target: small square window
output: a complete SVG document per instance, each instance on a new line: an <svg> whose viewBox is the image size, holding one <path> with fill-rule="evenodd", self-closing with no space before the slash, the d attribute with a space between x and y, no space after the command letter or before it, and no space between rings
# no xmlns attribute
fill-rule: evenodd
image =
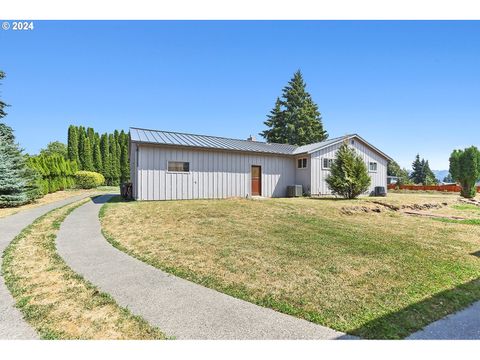
<svg viewBox="0 0 480 360"><path fill-rule="evenodd" d="M171 161L169 161L168 164L168 171L171 172L189 172L189 162Z"/></svg>
<svg viewBox="0 0 480 360"><path fill-rule="evenodd" d="M326 169L330 169L333 161L333 159L327 158L323 158L323 168Z"/></svg>
<svg viewBox="0 0 480 360"><path fill-rule="evenodd" d="M369 171L372 172L376 172L377 170L377 162L369 162Z"/></svg>
<svg viewBox="0 0 480 360"><path fill-rule="evenodd" d="M301 169L303 168L307 168L307 158L302 158L297 160L297 168Z"/></svg>

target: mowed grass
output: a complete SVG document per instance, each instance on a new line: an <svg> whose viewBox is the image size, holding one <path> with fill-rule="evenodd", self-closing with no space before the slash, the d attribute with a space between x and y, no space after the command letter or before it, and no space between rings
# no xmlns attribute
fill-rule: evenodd
<svg viewBox="0 0 480 360"><path fill-rule="evenodd" d="M112 244L143 261L182 277L237 297L355 335L365 338L402 338L435 320L464 307L480 298L480 259L475 255L480 249L480 226L436 221L426 218L409 216L386 208L380 212L360 212L347 215L341 209L347 207L374 207L372 199L344 200L299 198L295 199L271 199L259 201L239 199L160 202L114 202L105 205L100 214L105 235ZM454 204L458 197L423 194L418 198L413 195L391 194L380 200L391 204L444 203Z"/></svg>
<svg viewBox="0 0 480 360"><path fill-rule="evenodd" d="M159 330L152 327L141 318L133 315L127 310L118 306L112 298L99 290L70 269L56 252L55 239L62 220L74 209L85 202L84 200L53 211L38 219L21 233L9 246L4 253L2 271L7 286L14 297L27 322L38 332L43 339L163 339L165 335Z"/></svg>

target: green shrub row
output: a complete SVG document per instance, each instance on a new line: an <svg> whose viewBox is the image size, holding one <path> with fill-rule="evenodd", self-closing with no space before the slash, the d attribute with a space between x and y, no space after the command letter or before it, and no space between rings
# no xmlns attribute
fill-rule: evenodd
<svg viewBox="0 0 480 360"><path fill-rule="evenodd" d="M65 158L59 155L39 155L37 156L32 156L28 158L27 163L30 168L35 171L36 175L35 183L42 195L55 192L61 190L72 188L75 186L75 173L79 170L75 161L65 160Z"/></svg>

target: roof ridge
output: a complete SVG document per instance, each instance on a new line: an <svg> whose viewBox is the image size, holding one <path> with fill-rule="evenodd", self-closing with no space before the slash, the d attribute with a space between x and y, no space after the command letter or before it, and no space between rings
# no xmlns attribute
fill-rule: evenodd
<svg viewBox="0 0 480 360"><path fill-rule="evenodd" d="M252 141L244 139L232 138L225 137L212 135L198 134L189 133L183 132L179 132L163 130L153 129L134 127L129 127L129 129L142 130L158 132L162 132L172 134L177 134L195 136L199 136L215 138L222 139L240 141L252 143L258 143L268 145L272 144L296 147L300 147L296 145L279 143L260 141Z"/></svg>

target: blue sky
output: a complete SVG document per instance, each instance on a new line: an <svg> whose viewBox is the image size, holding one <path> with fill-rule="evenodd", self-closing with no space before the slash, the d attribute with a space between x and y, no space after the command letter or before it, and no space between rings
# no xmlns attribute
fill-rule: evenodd
<svg viewBox="0 0 480 360"><path fill-rule="evenodd" d="M0 68L8 74L0 89L2 99L11 105L4 120L16 130L17 139L28 152L34 153L53 140L66 141L68 124L91 126L101 132L132 126L240 138L245 138L264 129L263 121L295 70L301 69L310 92L319 106L325 126L331 137L356 132L408 168L417 153L429 160L433 169L447 169L449 153L454 148L480 144L480 22L313 21L294 22L282 21L224 21L220 22L182 21L35 21L35 30L19 32L0 30Z"/></svg>

